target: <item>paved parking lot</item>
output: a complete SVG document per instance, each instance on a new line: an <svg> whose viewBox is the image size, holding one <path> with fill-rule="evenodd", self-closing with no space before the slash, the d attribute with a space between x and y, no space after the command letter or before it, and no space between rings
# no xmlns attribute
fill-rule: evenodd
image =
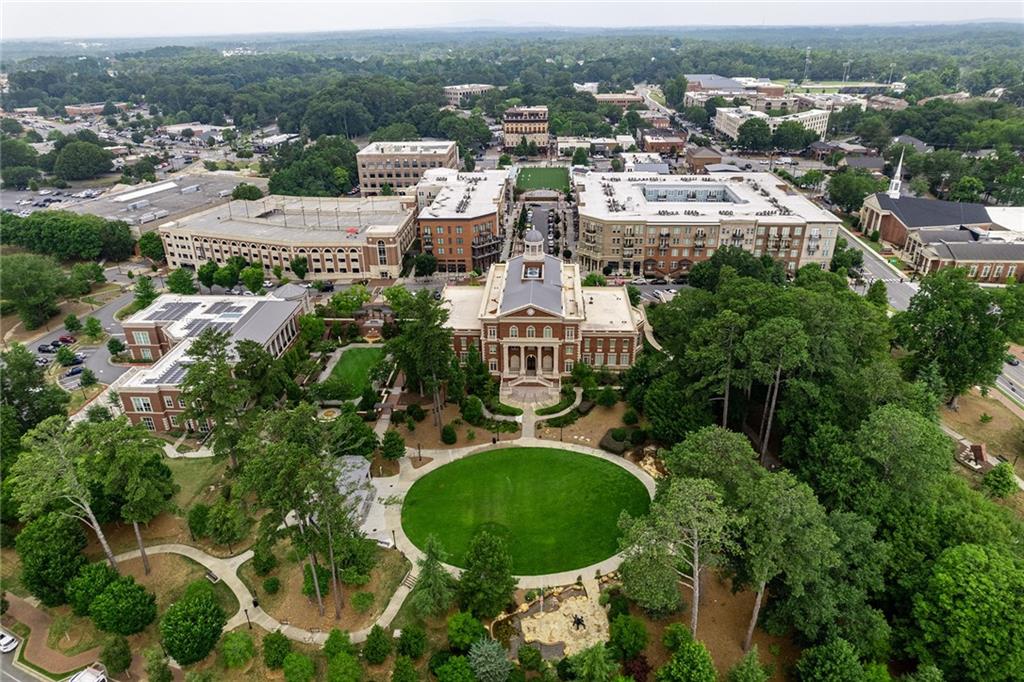
<svg viewBox="0 0 1024 682"><path fill-rule="evenodd" d="M95 198L73 198L71 194L80 193L80 189L50 190L46 196L30 191L4 191L0 197L0 207L16 211L67 210L82 214L92 214L113 220L123 220L143 231L151 231L160 224L181 215L216 205L228 199L220 193L232 191L241 181L254 184L266 190L267 180L263 178L252 178L228 172L173 174L154 184L140 185L115 193L106 192ZM58 199L45 208L18 204L19 200L37 202L45 198ZM158 211L167 213L159 217L151 217ZM181 191L196 187L194 191Z"/></svg>

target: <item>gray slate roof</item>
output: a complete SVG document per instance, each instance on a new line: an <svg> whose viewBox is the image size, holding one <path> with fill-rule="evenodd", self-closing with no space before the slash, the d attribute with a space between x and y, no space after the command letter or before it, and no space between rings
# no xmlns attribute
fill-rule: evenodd
<svg viewBox="0 0 1024 682"><path fill-rule="evenodd" d="M556 257L545 254L543 265L543 280L523 281L524 257L520 256L509 259L507 264L505 285L499 313L503 314L531 305L558 315L563 314L562 301L561 261Z"/></svg>
<svg viewBox="0 0 1024 682"><path fill-rule="evenodd" d="M933 147L932 147L923 141L913 136L904 134L894 137L894 144L903 144L912 146L917 151L921 153L925 153L933 151Z"/></svg>
<svg viewBox="0 0 1024 682"><path fill-rule="evenodd" d="M853 168L874 169L880 170L884 168L885 163L883 157L871 156L846 156L845 161L846 165Z"/></svg>
<svg viewBox="0 0 1024 682"><path fill-rule="evenodd" d="M977 240L976 235L969 230L956 228L950 228L946 229L921 229L916 232L917 237L923 244L931 244L939 242L973 242Z"/></svg>
<svg viewBox="0 0 1024 682"><path fill-rule="evenodd" d="M740 91L745 89L745 86L732 78L724 77L717 74L686 74L685 77L689 82L698 82L704 89L725 90L735 90Z"/></svg>
<svg viewBox="0 0 1024 682"><path fill-rule="evenodd" d="M988 242L972 242L970 243L944 243L934 244L930 247L940 258L961 261L967 261L1020 262L1024 261L1024 243Z"/></svg>
<svg viewBox="0 0 1024 682"><path fill-rule="evenodd" d="M883 192L874 195L880 207L893 213L907 228L916 228L934 226L954 226L964 224L989 224L991 221L984 206L972 203L954 202L903 196L897 199L893 199Z"/></svg>

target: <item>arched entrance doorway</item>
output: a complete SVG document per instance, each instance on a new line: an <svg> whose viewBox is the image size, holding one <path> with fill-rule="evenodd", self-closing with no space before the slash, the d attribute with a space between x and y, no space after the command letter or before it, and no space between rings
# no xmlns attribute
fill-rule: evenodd
<svg viewBox="0 0 1024 682"><path fill-rule="evenodd" d="M527 374L532 375L536 375L537 364L537 360L535 355L529 355L526 360L526 364Z"/></svg>

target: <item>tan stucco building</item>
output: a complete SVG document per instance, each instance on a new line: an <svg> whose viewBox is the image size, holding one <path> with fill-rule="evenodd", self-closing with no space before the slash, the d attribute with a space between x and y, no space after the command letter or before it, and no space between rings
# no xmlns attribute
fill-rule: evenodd
<svg viewBox="0 0 1024 682"><path fill-rule="evenodd" d="M308 264L307 279L341 281L355 281L371 278L394 278L399 276L403 257L415 238L415 203L412 198L398 197L352 198L323 198L271 195L255 201L236 200L159 226L168 264L173 268L185 267L196 268L211 260L221 265L233 256L240 256L252 263L261 264L267 272L278 266L290 277L296 277L291 268L292 258L305 257Z"/></svg>
<svg viewBox="0 0 1024 682"><path fill-rule="evenodd" d="M506 110L502 121L503 144L506 149L515 148L523 139L528 144L533 141L543 152L547 147L549 143L549 116L547 106L517 106Z"/></svg>
<svg viewBox="0 0 1024 682"><path fill-rule="evenodd" d="M460 159L457 144L452 141L395 141L371 143L357 153L356 158L361 196L372 196L381 194L385 185L389 186L396 194L417 184L425 171L434 168L444 168L459 169Z"/></svg>
<svg viewBox="0 0 1024 682"><path fill-rule="evenodd" d="M732 246L745 249L756 256L768 255L784 264L790 274L809 262L824 268L830 261L841 221L813 203L772 173L747 173L715 173L696 176L660 175L646 173L589 173L575 178L581 232L577 245L578 261L585 272L598 271L623 275L678 276L687 274L694 263L709 259L719 247Z"/></svg>

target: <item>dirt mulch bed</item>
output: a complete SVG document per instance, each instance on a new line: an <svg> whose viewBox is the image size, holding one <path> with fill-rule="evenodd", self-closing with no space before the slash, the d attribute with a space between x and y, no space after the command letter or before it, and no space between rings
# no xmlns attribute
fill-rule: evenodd
<svg viewBox="0 0 1024 682"><path fill-rule="evenodd" d="M707 574L702 585L702 595L697 637L709 650L721 678L743 658L742 644L753 606L754 594L748 590L733 594L729 581L721 581L712 574ZM780 682L787 679L786 672L799 658L800 650L789 638L771 636L757 628L753 636L762 663L774 665L772 679ZM689 605L692 596L689 590L683 590L683 599L687 606L680 614L653 621L638 609L633 609L633 614L644 621L650 635L650 642L645 652L652 669L656 670L668 660L669 654L661 642L665 628L672 623L682 623L689 627Z"/></svg>
<svg viewBox="0 0 1024 682"><path fill-rule="evenodd" d="M493 434L485 429L468 425L462 420L459 407L453 404L446 404L441 414L441 424L454 423L457 435L457 440L455 444L446 444L441 441L440 428L434 424L429 412L423 421L416 423L415 430L410 433L405 424L392 424L392 428L396 429L405 440L407 447L414 448L418 446L425 450L432 449L450 449L485 444L491 441L492 436L496 435L500 441L514 440L519 437L521 430L510 433ZM429 405L425 403L424 408L428 409ZM470 438L470 432L474 437Z"/></svg>
<svg viewBox="0 0 1024 682"><path fill-rule="evenodd" d="M410 459L412 463L413 468L417 469L428 464L433 461L433 457L426 457L412 456Z"/></svg>
<svg viewBox="0 0 1024 682"><path fill-rule="evenodd" d="M331 592L323 596L324 616L319 616L315 599L302 595L304 557L296 561L284 557L276 569L266 577L277 577L280 581L280 590L274 595L266 594L262 587L264 577L256 576L250 561L243 565L239 575L256 591L262 608L279 621L308 630L319 629L326 632L335 627L350 631L358 630L370 626L383 610L410 567L408 560L396 550L380 549L377 554L377 564L372 570L368 584L357 587L341 585L343 606L340 620L334 619L334 596ZM352 603L353 597L359 592L371 592L374 596L373 605L368 611L361 613L355 610Z"/></svg>
<svg viewBox="0 0 1024 682"><path fill-rule="evenodd" d="M544 427L540 418L537 424L537 434L539 438L558 441L561 432L563 441L591 447L598 448L601 437L610 429L624 426L622 417L628 406L623 402L619 402L609 408L596 405L589 414L580 418L574 423L561 429L554 427Z"/></svg>
<svg viewBox="0 0 1024 682"><path fill-rule="evenodd" d="M986 444L988 453L993 456L1001 455L1011 462L1019 456L1016 469L1018 475L1024 476L1024 441L1021 437L1024 422L1007 407L993 397L982 396L978 391L973 390L958 400L958 410L954 411L942 406L939 410L940 419L951 428L975 442ZM981 423L982 414L987 414L993 418L987 423Z"/></svg>
<svg viewBox="0 0 1024 682"><path fill-rule="evenodd" d="M389 477L397 475L400 471L400 461L384 459L379 453L375 453L374 457L371 463L370 471L371 477Z"/></svg>

